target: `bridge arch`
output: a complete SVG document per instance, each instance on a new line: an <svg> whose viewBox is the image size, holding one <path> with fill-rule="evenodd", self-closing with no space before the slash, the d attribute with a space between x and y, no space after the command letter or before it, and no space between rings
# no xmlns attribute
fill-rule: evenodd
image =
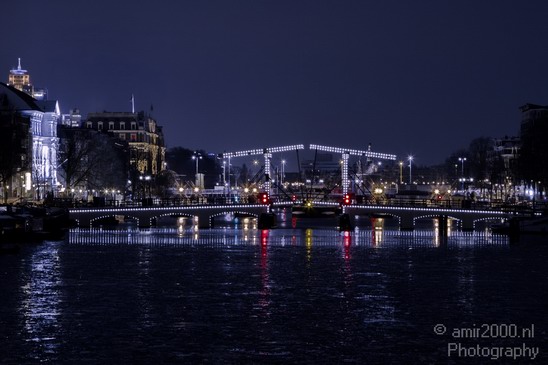
<svg viewBox="0 0 548 365"><path fill-rule="evenodd" d="M391 212L389 213L375 214L371 214L369 213L364 216L371 218L369 219L383 219L392 218L396 220L397 222L397 226L400 227L401 225L402 220L402 216ZM361 216L363 215L356 214L357 217Z"/></svg>
<svg viewBox="0 0 548 365"><path fill-rule="evenodd" d="M505 219L504 218L500 216L495 216L491 217L485 217L474 220L473 223L474 229L476 228L476 224L482 222L492 221L493 222L500 222Z"/></svg>
<svg viewBox="0 0 548 365"><path fill-rule="evenodd" d="M214 218L224 215L229 214L238 214L249 217L259 218L259 214L254 213L246 211L240 211L237 210L233 211L225 211L217 212L213 214L211 214L208 218L209 227L213 227L214 223L213 222Z"/></svg>
<svg viewBox="0 0 548 365"><path fill-rule="evenodd" d="M105 214L100 216L95 217L89 220L89 227L92 228L94 223L103 219L110 218L115 218L118 216L122 216L125 218L130 218L135 220L137 224L138 227L139 225L140 220L138 217L131 215L122 213L118 214L110 213L109 214ZM77 220L75 221L79 224L77 225L80 226L80 222L81 221Z"/></svg>
<svg viewBox="0 0 548 365"><path fill-rule="evenodd" d="M197 216L191 212L184 212L178 211L176 212L170 212L157 215L150 216L149 219L149 226L153 228L155 222L157 223L158 219L165 217L183 217L190 218L194 220Z"/></svg>
<svg viewBox="0 0 548 365"><path fill-rule="evenodd" d="M455 217L455 216L443 214L428 214L424 215L420 215L413 218L413 226L415 226L416 221L422 219L427 219L429 218L434 219L438 219L441 217L445 217L446 219L450 219L455 221L458 222L459 226L462 226L462 223L463 219Z"/></svg>

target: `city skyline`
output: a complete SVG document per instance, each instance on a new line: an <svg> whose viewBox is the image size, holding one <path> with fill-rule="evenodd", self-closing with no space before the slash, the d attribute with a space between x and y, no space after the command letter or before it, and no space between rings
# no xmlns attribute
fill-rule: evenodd
<svg viewBox="0 0 548 365"><path fill-rule="evenodd" d="M167 147L180 146L217 152L302 143L317 143L365 150L370 142L373 150L405 156L412 154L420 165L440 163L453 152L466 146L475 137L498 137L518 135L521 115L518 107L528 102L539 104L548 104L547 71L544 66L548 51L538 46L548 35L544 20L548 5L538 1L521 4L508 1L497 3L497 7L469 2L449 5L393 3L377 4L362 2L328 3L304 2L184 2L162 7L154 5L139 6L123 1L108 5L102 1L90 6L61 1L47 5L36 0L5 4L7 13L24 13L28 24L40 24L39 19L50 19L43 34L18 22L18 17L7 17L4 22L14 33L4 41L0 59L4 82L20 56L23 69L30 71L32 84L47 88L49 99L58 99L64 112L77 107L84 114L103 111L131 111L131 95L135 95L136 110L150 111L165 129Z"/></svg>

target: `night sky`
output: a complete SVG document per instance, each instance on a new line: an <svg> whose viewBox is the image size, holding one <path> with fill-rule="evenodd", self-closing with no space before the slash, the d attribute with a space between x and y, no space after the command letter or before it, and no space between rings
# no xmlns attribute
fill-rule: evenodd
<svg viewBox="0 0 548 365"><path fill-rule="evenodd" d="M548 2L544 0L518 1L196 1L71 0L44 1L2 1L2 45L0 49L0 69L3 83L20 56L35 86L48 88L50 98L58 99L63 111L78 107L84 115L93 111L131 111L130 97L135 94L136 109L150 111L164 129L168 147L180 146L217 152L308 143L363 149L371 142L374 151L403 155L414 154L416 164L442 163L450 153L467 146L472 139L483 136L498 137L518 134L521 115L518 108L526 102L548 105Z"/></svg>

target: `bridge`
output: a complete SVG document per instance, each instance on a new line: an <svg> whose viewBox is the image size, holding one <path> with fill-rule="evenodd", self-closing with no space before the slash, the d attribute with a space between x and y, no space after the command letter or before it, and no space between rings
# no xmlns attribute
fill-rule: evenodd
<svg viewBox="0 0 548 365"><path fill-rule="evenodd" d="M186 217L192 219L194 224L201 228L212 228L214 218L220 216L228 214L237 214L244 216L259 218L263 215L269 212L269 205L247 204L237 204L233 205L209 205L175 206L127 207L122 206L116 207L90 208L83 208L69 209L69 217L75 221L79 228L91 228L96 222L110 218L114 218L118 217L126 219L134 220L139 227L148 228L155 226L157 220L163 217Z"/></svg>
<svg viewBox="0 0 548 365"><path fill-rule="evenodd" d="M219 205L213 204L138 207L127 206L92 208L74 208L69 210L70 217L76 221L78 227L83 228L92 227L95 223L105 219L118 217L135 221L138 226L144 228L154 227L159 219L163 217L184 217L192 219L193 223L200 228L213 228L215 217L233 214L245 217L252 217L260 219L267 219L276 208L293 207L293 202L277 202L272 204L231 204ZM342 230L348 230L355 225L355 219L359 216L364 216L372 218L397 218L400 230L413 230L418 219L438 219L441 225L446 226L448 220L457 221L460 228L465 231L472 231L478 222L487 221L500 221L510 217L516 213L495 209L470 209L446 207L431 207L421 204L409 205L382 205L352 204L343 206L333 202L309 202L311 209L322 209L332 217L339 216L339 225ZM270 227L270 223L260 223L259 226ZM306 214L307 208L301 206L302 211Z"/></svg>
<svg viewBox="0 0 548 365"><path fill-rule="evenodd" d="M352 222L352 217L363 215L378 218L393 217L399 220L399 226L401 230L413 230L417 220L429 218L438 219L440 227L447 227L447 220L454 220L458 222L461 230L466 231L472 231L477 223L483 221L500 221L508 217L510 213L498 210L468 209L456 209L440 207L405 206L367 205L353 205L344 207L344 213L348 215Z"/></svg>
<svg viewBox="0 0 548 365"><path fill-rule="evenodd" d="M214 190L209 194L204 190L190 197L167 200L151 199L141 202L115 202L111 206L74 208L69 210L70 217L82 228L90 227L110 218L119 221L133 220L140 227L146 228L155 226L158 220L164 217L184 217L191 218L196 226L203 228L213 228L215 217L230 214L239 216L259 218L259 227L269 227L273 225L273 211L278 207L292 208L293 214L307 214L313 207L332 216L340 214L339 225L340 230L348 230L353 227L357 216L367 216L373 218L393 218L398 219L400 230L412 230L417 220L428 218L437 219L440 226L446 227L449 220L457 221L461 230L473 230L477 222L490 220L499 221L509 217L513 213L492 207L472 207L449 197L447 201L430 199L403 201L398 198L386 198L380 203L367 200L365 193L355 200L349 191L354 180L350 180L349 161L350 156L364 157L370 166L375 166L374 160L395 160L397 156L368 150L359 150L310 144L310 150L329 152L341 155L339 184L335 184L332 188L314 186L314 181L310 182L310 191L302 191L307 185L301 182L295 187L283 182L283 174L280 182L271 176L271 165L272 154L293 151L304 149L304 145L281 146L235 152L225 152L219 156L223 159L228 159L228 166L230 170L230 159L260 155L264 156L264 183L251 190L246 188L240 193L234 194L228 182L228 189ZM359 180L356 172L356 184L360 190L364 185L362 172ZM271 196L272 186L276 187L277 195ZM267 194L263 196L259 199L257 194Z"/></svg>

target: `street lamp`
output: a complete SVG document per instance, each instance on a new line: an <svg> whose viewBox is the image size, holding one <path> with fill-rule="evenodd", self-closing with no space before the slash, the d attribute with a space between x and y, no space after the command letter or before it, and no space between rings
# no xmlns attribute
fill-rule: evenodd
<svg viewBox="0 0 548 365"><path fill-rule="evenodd" d="M461 162L461 173L462 177L461 184L461 188L464 192L464 162L466 161L466 157L460 157L459 156L458 161Z"/></svg>
<svg viewBox="0 0 548 365"><path fill-rule="evenodd" d="M283 184L284 176L285 172L285 168L286 160L283 160L281 161L282 165L281 177L280 180L282 186Z"/></svg>
<svg viewBox="0 0 548 365"><path fill-rule="evenodd" d="M199 171L199 160L202 159L202 156L199 152L198 154L195 150L193 157L192 155L192 159L196 161L196 167L195 180L195 184L198 185L198 181L199 181L198 177Z"/></svg>
<svg viewBox="0 0 548 365"><path fill-rule="evenodd" d="M409 164L409 183L412 184L412 166L413 156L409 155L411 156L408 156Z"/></svg>
<svg viewBox="0 0 548 365"><path fill-rule="evenodd" d="M398 180L400 180L400 184L403 184L403 161L400 161L399 164L400 179Z"/></svg>

